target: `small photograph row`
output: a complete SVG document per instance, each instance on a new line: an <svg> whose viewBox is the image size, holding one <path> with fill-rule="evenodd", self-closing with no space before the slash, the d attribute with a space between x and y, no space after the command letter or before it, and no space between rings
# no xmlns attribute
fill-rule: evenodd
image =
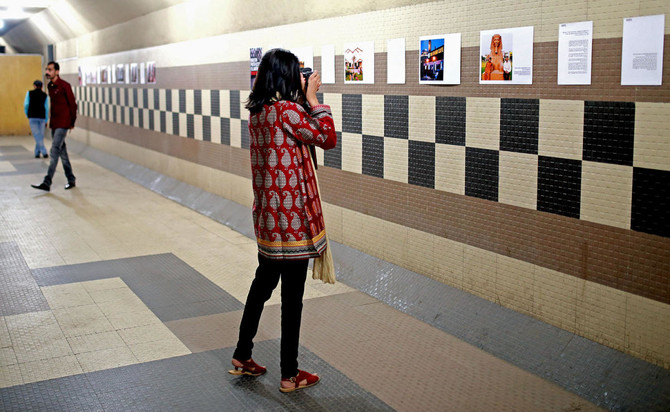
<svg viewBox="0 0 670 412"><path fill-rule="evenodd" d="M504 28L480 31L477 74L480 84L533 84L533 61L534 27L529 27ZM664 29L665 15L623 18L621 85L662 85ZM557 85L591 85L593 30L593 21L560 24L558 28ZM418 40L418 84L447 85L458 85L461 81L461 33L421 36ZM342 48L344 76L342 81L346 84L375 84L375 41L357 41L343 44ZM387 62L387 84L404 84L406 80L406 38L388 39L386 46ZM335 45L323 45L321 49L321 77L324 84L335 84ZM314 47L289 48L299 59L302 67L313 67ZM250 48L251 87L263 54L263 47ZM274 44L270 49L278 47L287 48Z"/></svg>
<svg viewBox="0 0 670 412"><path fill-rule="evenodd" d="M156 62L149 62L122 64L116 64L91 67L78 67L78 73L79 85L82 86L97 84L156 84Z"/></svg>

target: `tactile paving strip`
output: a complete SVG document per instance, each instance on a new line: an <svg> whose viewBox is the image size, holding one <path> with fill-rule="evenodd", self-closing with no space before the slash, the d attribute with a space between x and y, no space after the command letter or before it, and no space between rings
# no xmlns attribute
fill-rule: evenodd
<svg viewBox="0 0 670 412"><path fill-rule="evenodd" d="M39 286L32 276L28 267L18 246L15 242L5 242L0 244L0 316L6 316L45 310L49 309L47 302L40 290Z"/></svg>
<svg viewBox="0 0 670 412"><path fill-rule="evenodd" d="M196 271L173 254L154 255L37 269L31 271L40 287L66 283L87 281L115 277L120 277L137 296L164 322L180 319L241 310L245 305Z"/></svg>
<svg viewBox="0 0 670 412"><path fill-rule="evenodd" d="M333 242L333 252L339 280L447 333L560 386L602 407L614 410L664 410L670 403L670 371L625 354L514 311L347 247Z"/></svg>
<svg viewBox="0 0 670 412"><path fill-rule="evenodd" d="M254 358L267 360L268 374L257 378L232 376L228 374L233 348L221 349L173 358L8 388L0 389L0 410L8 411L25 410L108 411L117 410L270 410L313 411L341 410L346 411L385 411L391 408L305 348L300 349L300 368L318 372L323 381L308 390L285 394L279 392L279 340L257 342L254 351Z"/></svg>

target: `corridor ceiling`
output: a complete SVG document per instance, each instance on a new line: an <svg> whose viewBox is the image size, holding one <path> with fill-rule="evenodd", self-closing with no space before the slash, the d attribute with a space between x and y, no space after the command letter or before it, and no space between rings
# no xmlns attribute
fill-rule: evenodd
<svg viewBox="0 0 670 412"><path fill-rule="evenodd" d="M232 32L366 12L434 1L430 0L339 0L335 2L320 0L0 0L0 20L9 7L22 6L30 16L21 20L13 19L5 29L0 29L0 45L6 45L6 53L28 53L43 54L48 46L87 36L89 40L98 42L96 52L107 53L121 51L125 47L153 46L178 40L182 41L198 35L209 36ZM125 41L122 35L114 40L104 36L113 35L115 28L128 27L134 29L146 23L155 25L157 20L152 18L164 19L164 27L147 27L157 33L154 39L140 44ZM183 16L192 20L193 29L186 33L171 34L171 19L179 19ZM212 23L212 13L226 13L228 26L218 26ZM203 18L205 29L199 30L199 16ZM162 13L166 9L171 9L175 13ZM105 32L101 37L96 35ZM208 16L201 15L209 12Z"/></svg>
<svg viewBox="0 0 670 412"><path fill-rule="evenodd" d="M0 37L11 51L18 53L42 53L47 45L74 38L131 20L150 13L187 1L186 0L33 0L0 0L0 15L6 10L7 6L25 6L25 12L32 14L24 20L10 19L6 27L0 30Z"/></svg>

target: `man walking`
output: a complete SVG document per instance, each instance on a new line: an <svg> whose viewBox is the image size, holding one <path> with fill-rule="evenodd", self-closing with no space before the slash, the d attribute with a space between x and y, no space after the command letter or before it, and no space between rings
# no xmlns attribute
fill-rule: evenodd
<svg viewBox="0 0 670 412"><path fill-rule="evenodd" d="M44 158L48 157L47 151L44 145L44 132L48 118L47 117L49 110L49 102L46 94L42 90L43 83L38 79L33 82L34 89L27 92L24 102L24 110L29 120L30 128L36 143L34 151L35 158L39 158L41 154Z"/></svg>
<svg viewBox="0 0 670 412"><path fill-rule="evenodd" d="M69 159L65 142L66 133L75 126L77 110L77 105L70 84L59 77L59 63L51 61L46 65L45 76L48 81L49 79L48 88L49 95L51 102L51 109L49 125L52 133L51 159L47 174L40 185L30 185L34 188L42 190L49 191L52 183L52 180L59 158L62 159L63 166L67 181L65 188L67 190L75 187L75 179Z"/></svg>

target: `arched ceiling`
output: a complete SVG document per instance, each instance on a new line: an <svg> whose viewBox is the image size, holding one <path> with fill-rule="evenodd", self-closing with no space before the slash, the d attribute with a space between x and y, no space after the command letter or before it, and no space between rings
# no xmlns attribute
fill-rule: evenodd
<svg viewBox="0 0 670 412"><path fill-rule="evenodd" d="M10 21L11 25L0 32L0 36L8 48L17 53L41 53L47 45L70 39L122 23L136 18L187 1L185 0L27 0L9 0L0 2L0 9L6 5L24 4L27 12L36 12L23 21Z"/></svg>
<svg viewBox="0 0 670 412"><path fill-rule="evenodd" d="M115 26L123 31L133 20L140 26L146 23L155 24L160 21L171 24L162 17L174 15L161 10L170 8L178 13L229 13L235 22L227 27L217 26L215 30L197 32L203 35L214 35L229 32L367 12L429 2L435 0L339 0L335 2L320 0L0 0L0 14L7 5L31 7L34 14L22 21L13 21L11 26L0 30L0 45L6 45L8 53L32 53L43 54L48 46L94 33L118 34L119 40L107 37L101 40L111 44L103 52L116 52L126 48L154 46L166 41L175 41L174 36L158 37L141 45L124 42L122 32L114 31ZM160 27L159 34L171 28ZM179 40L188 39L184 33ZM206 16L210 24L213 16ZM146 15L152 15L158 18L153 19ZM125 44L116 44L120 41Z"/></svg>

